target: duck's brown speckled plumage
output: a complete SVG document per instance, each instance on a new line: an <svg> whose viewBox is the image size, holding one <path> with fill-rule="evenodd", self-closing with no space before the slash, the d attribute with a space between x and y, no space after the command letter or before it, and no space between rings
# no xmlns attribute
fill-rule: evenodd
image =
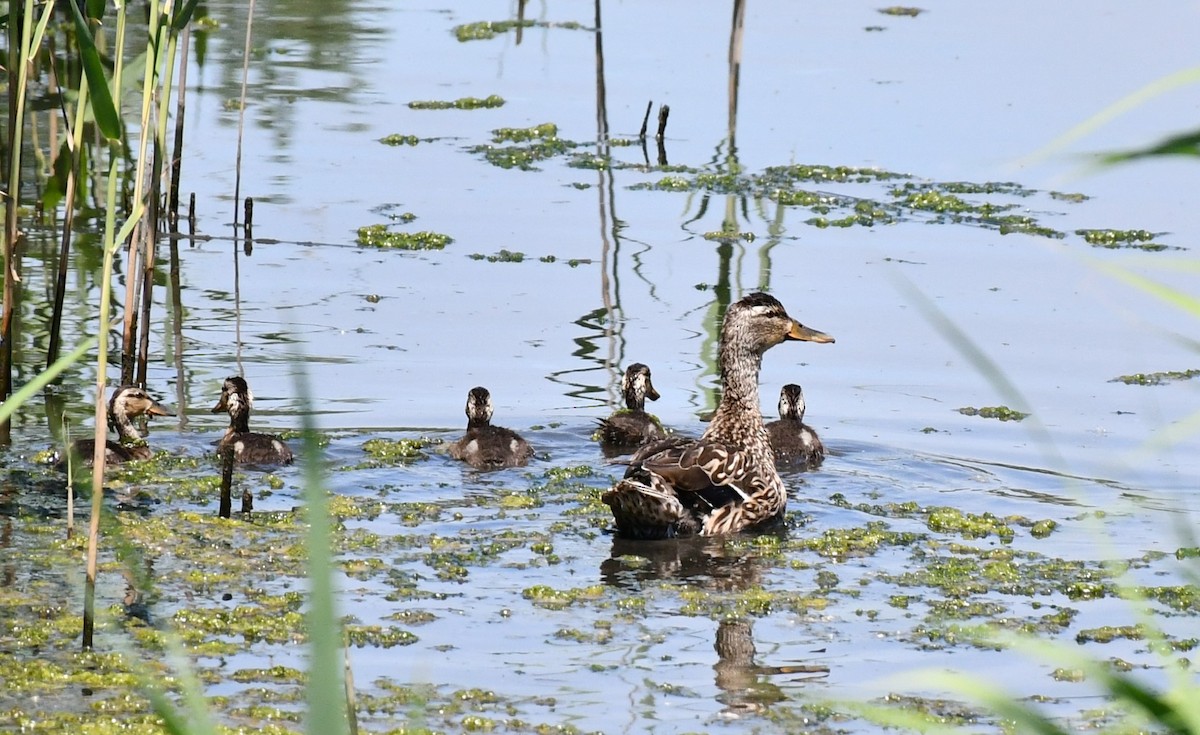
<svg viewBox="0 0 1200 735"><path fill-rule="evenodd" d="M241 376L231 376L224 381L219 401L212 409L212 413L229 412L230 424L224 436L218 444L218 454L231 453L236 463L264 465L275 464L291 464L294 460L294 453L278 436L249 431L249 418L253 403L253 396L246 381Z"/></svg>
<svg viewBox="0 0 1200 735"><path fill-rule="evenodd" d="M490 424L493 409L490 393L485 387L475 387L469 391L465 411L468 418L467 430L462 438L449 448L451 458L463 461L476 469L487 470L525 466L534 453L532 447L513 430Z"/></svg>
<svg viewBox="0 0 1200 735"><path fill-rule="evenodd" d="M760 409L757 382L764 351L788 339L831 343L834 338L803 326L788 316L780 302L770 295L755 292L729 307L721 331L719 361L723 391L720 404L701 439L689 442L679 441L650 444L634 455L624 478L601 496L613 511L619 535L638 538L668 538L677 536L726 534L767 525L779 519L786 505L786 492L778 473Z"/></svg>
<svg viewBox="0 0 1200 735"><path fill-rule="evenodd" d="M109 425L119 434L119 441L105 440L105 464L118 464L129 461L149 459L154 454L133 422L134 418L141 415L174 416L173 412L150 396L143 388L132 385L117 387L110 399L107 410ZM93 466L95 451L95 439L81 439L72 443L72 451L77 455L83 466ZM65 466L65 460L60 459L57 464Z"/></svg>
<svg viewBox="0 0 1200 735"><path fill-rule="evenodd" d="M777 462L795 467L815 468L822 463L826 452L823 444L814 429L803 422L805 410L805 402L801 386L794 384L788 384L782 387L778 406L780 418L766 425L775 457Z"/></svg>
<svg viewBox="0 0 1200 735"><path fill-rule="evenodd" d="M606 452L611 455L629 451L649 442L664 439L667 435L661 424L656 418L645 411L645 399L656 401L660 396L652 384L650 368L641 363L633 363L626 369L622 381L622 391L625 407L606 419L600 420L597 434Z"/></svg>

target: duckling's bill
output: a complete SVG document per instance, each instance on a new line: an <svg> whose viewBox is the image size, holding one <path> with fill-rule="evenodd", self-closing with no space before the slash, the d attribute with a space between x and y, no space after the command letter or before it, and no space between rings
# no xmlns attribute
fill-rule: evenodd
<svg viewBox="0 0 1200 735"><path fill-rule="evenodd" d="M793 320L791 328L785 338L786 340L803 341L808 341L818 343L835 343L834 337L825 333L807 327Z"/></svg>

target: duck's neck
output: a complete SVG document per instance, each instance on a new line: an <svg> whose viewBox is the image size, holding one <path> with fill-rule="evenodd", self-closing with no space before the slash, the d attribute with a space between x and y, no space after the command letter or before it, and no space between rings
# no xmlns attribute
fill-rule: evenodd
<svg viewBox="0 0 1200 735"><path fill-rule="evenodd" d="M249 411L243 410L230 412L230 420L229 433L249 433Z"/></svg>
<svg viewBox="0 0 1200 735"><path fill-rule="evenodd" d="M719 363L721 367L722 397L717 410L710 424L709 432L722 431L726 422L736 416L740 422L762 427L763 421L759 404L758 383L762 355L733 340L723 340L720 350Z"/></svg>
<svg viewBox="0 0 1200 735"><path fill-rule="evenodd" d="M139 444L144 440L139 431L122 406L114 406L111 418L111 422L118 433L121 444Z"/></svg>
<svg viewBox="0 0 1200 735"><path fill-rule="evenodd" d="M632 411L644 411L645 401L645 395L634 389L625 392L624 396L625 400L626 408Z"/></svg>
<svg viewBox="0 0 1200 735"><path fill-rule="evenodd" d="M467 427L468 430L475 429L482 429L490 426L490 418L469 417Z"/></svg>

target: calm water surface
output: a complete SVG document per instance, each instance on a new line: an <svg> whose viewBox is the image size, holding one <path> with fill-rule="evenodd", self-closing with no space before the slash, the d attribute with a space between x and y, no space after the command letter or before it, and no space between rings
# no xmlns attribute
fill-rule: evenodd
<svg viewBox="0 0 1200 735"><path fill-rule="evenodd" d="M181 408L180 425L155 422L151 442L179 454L204 455L224 424L209 412L224 376L243 371L256 393L256 425L278 431L300 425L294 367L307 371L334 466L355 465L365 436L455 438L467 389L482 383L494 393L497 422L521 430L540 451L530 470L478 476L438 454L408 467L331 473L331 490L342 495L439 506L444 513L413 531L391 512L355 524L390 538L418 532L462 541L497 531L553 537L554 564L521 544L454 581L437 578L423 548L392 553L387 562L421 591L420 601L394 599L394 581L343 579L342 611L365 624L385 624L407 608L434 613L412 647L352 649L355 682L368 698L387 682L490 689L517 702L525 719L606 732L690 732L724 722L735 731L772 731L770 712L797 710L809 697L870 698L905 687L881 675L927 668L983 669L1020 695L1049 694L1065 716L1090 706L1087 686L1059 681L1021 655L937 644L922 633L922 611L887 602L912 591L897 579L920 566L905 546L836 561L828 607L775 609L722 622L688 609L690 592L814 591L825 559L808 552L781 563L721 544L623 545L572 516L562 500L500 516L479 498L536 489L549 467L591 465L597 489L618 473L587 439L596 420L616 407L620 370L633 360L649 364L662 397L652 408L670 427L697 433L714 402L718 299L768 287L801 322L837 336L836 345L785 344L766 356L761 383L768 416L784 382L804 384L811 422L833 452L821 470L786 477L797 514L789 535L803 537L886 519L894 532L931 533L922 518L882 518L857 506L895 501L1059 522L1054 535L970 543L1086 562L1176 551L1180 519L1193 518L1200 463L1196 385L1184 380L1150 388L1111 382L1117 375L1195 368L1195 317L1108 274L1116 267L1194 294L1200 165L1170 160L1085 172L1081 153L1143 145L1195 122L1197 101L1183 90L1166 94L1034 162L1025 157L1110 103L1194 62L1197 6L1174 3L928 4L917 18L883 16L872 3L748 3L734 142L729 142L729 4L677 2L603 4L599 37L592 4L532 3L525 11L539 26L460 43L451 30L461 23L512 18L513 5L262 1L257 5L240 190L255 199L253 255L233 252L234 180L244 3L212 2L203 61L191 64L183 191L197 193L199 241L182 244L183 351L174 350L164 317L149 388ZM995 197L1053 229L1149 229L1170 251L1093 249L1072 233L1060 241L914 215L874 226L815 228L812 210L729 194L631 189L670 176L636 145L607 148L598 139L635 139L648 101L671 106L664 149L670 164L725 174L799 163L878 168L933 182L1015 182L1033 193ZM539 162L532 172L493 166L478 151L495 129L551 123L584 153L612 155L611 171L569 166L570 155ZM1038 616L1039 606L1079 608L1064 641L1080 629L1132 623L1132 612L1112 599L1081 603L1054 593L1041 598L990 596L1017 618ZM356 246L355 230L413 213L399 229L446 233L455 239L444 251L390 252ZM534 586L599 589L597 601L560 610L534 605L523 592ZM291 647L258 645L224 663L229 670L303 661ZM491 96L507 100L498 110L410 110L408 102ZM1033 412L1023 424L960 415L958 407L999 405ZM299 501L297 469L257 508L287 511ZM823 182L812 189L875 199L890 183ZM1157 663L1136 641L1117 641L1093 653ZM636 623L606 627L627 594L646 604ZM68 392L73 411L86 423L89 377L84 371ZM24 447L46 446L44 419L18 422ZM1160 584L1178 584L1182 569L1166 562L1147 571ZM703 237L724 225L754 237L722 243ZM1190 615L1161 621L1168 634L1187 636ZM382 145L391 133L419 136L418 146ZM802 664L828 667L827 677L778 669ZM470 258L519 250L523 263ZM1051 191L1087 194L1078 204L1050 196ZM161 618L184 602L163 599Z"/></svg>

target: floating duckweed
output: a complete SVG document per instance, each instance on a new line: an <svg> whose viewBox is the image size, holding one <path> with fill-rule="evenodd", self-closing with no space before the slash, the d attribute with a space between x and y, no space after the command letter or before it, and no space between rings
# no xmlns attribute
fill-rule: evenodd
<svg viewBox="0 0 1200 735"><path fill-rule="evenodd" d="M888 180L911 178L906 175L873 168L862 168L843 166L792 164L793 165L769 167L765 169L759 180L770 182L785 182L806 181L815 183L830 182L848 182L865 183Z"/></svg>
<svg viewBox="0 0 1200 735"><path fill-rule="evenodd" d="M1057 522L1051 519L1044 519L1034 523L1030 529L1030 535L1039 539L1045 538L1051 535L1058 526Z"/></svg>
<svg viewBox="0 0 1200 735"><path fill-rule="evenodd" d="M411 233L390 231L387 225L375 224L358 228L356 241L360 245L370 246L387 249L414 250L442 250L454 240L447 235L426 231Z"/></svg>
<svg viewBox="0 0 1200 735"><path fill-rule="evenodd" d="M394 133L380 139L380 142L386 145L395 146L405 145L410 146L415 146L419 144L420 140L416 135L406 135Z"/></svg>
<svg viewBox="0 0 1200 735"><path fill-rule="evenodd" d="M915 191L904 196L902 203L910 208L941 213L946 212L958 213L975 211L977 207L952 194L934 190L926 190L922 191Z"/></svg>
<svg viewBox="0 0 1200 735"><path fill-rule="evenodd" d="M1091 198L1081 193L1070 193L1054 191L1050 191L1049 194L1053 199L1074 203L1081 203Z"/></svg>
<svg viewBox="0 0 1200 735"><path fill-rule="evenodd" d="M1140 590L1140 594L1146 597L1151 598L1175 610L1183 612L1200 612L1200 588L1193 585L1181 586L1146 587Z"/></svg>
<svg viewBox="0 0 1200 735"><path fill-rule="evenodd" d="M1009 526L989 512L979 515L963 512L953 507L934 507L929 510L927 524L931 531L958 533L967 538L983 538L994 534L1004 541L1011 541L1015 534Z"/></svg>
<svg viewBox="0 0 1200 735"><path fill-rule="evenodd" d="M537 21L529 20L506 20L504 21L481 21L454 26L453 31L457 40L461 42L492 39L498 34L505 33L512 29L533 27Z"/></svg>
<svg viewBox="0 0 1200 735"><path fill-rule="evenodd" d="M379 438L367 440L362 446L363 451L369 455L372 461L370 466L408 464L417 460L424 459L428 456L421 450L429 445L429 441L425 439L400 439L394 440Z"/></svg>
<svg viewBox="0 0 1200 735"><path fill-rule="evenodd" d="M1022 412L1011 409L1005 406L998 406L994 407L983 407L979 408L971 407L965 407L957 409L959 413L969 416L979 416L983 418L993 418L1002 421L1020 421L1028 417L1029 413Z"/></svg>
<svg viewBox="0 0 1200 735"><path fill-rule="evenodd" d="M1104 626L1097 628L1080 630L1076 636L1076 642L1081 643L1092 642L1106 644L1118 639L1141 640L1145 638L1146 630L1143 624L1122 626Z"/></svg>
<svg viewBox="0 0 1200 735"><path fill-rule="evenodd" d="M1130 385L1141 385L1146 386L1161 385L1167 382L1178 380L1189 380L1200 375L1200 369L1189 369L1181 371L1167 371L1148 373L1140 373L1129 375L1119 376L1110 380L1109 382L1118 382Z"/></svg>
<svg viewBox="0 0 1200 735"><path fill-rule="evenodd" d="M451 101L412 101L408 103L408 108L419 110L433 110L456 109L465 110L499 108L507 102L498 95L490 95L486 98L466 97Z"/></svg>
<svg viewBox="0 0 1200 735"><path fill-rule="evenodd" d="M693 185L686 179L679 177L669 176L661 179L655 184L650 185L653 189L661 191L690 191Z"/></svg>
<svg viewBox="0 0 1200 735"><path fill-rule="evenodd" d="M305 674L298 669L279 665L266 668L253 668L237 670L230 675L231 679L240 683L261 682L284 683L302 683L307 680Z"/></svg>
<svg viewBox="0 0 1200 735"><path fill-rule="evenodd" d="M1099 599L1105 597L1108 591L1106 585L1096 582L1081 581L1077 582L1072 582L1067 585L1064 591L1068 598L1072 600L1082 600Z"/></svg>
<svg viewBox="0 0 1200 735"><path fill-rule="evenodd" d="M890 606L900 609L907 609L912 601L916 599L915 596L899 594L897 595L890 595L887 601Z"/></svg>
<svg viewBox="0 0 1200 735"><path fill-rule="evenodd" d="M468 257L473 260L485 260L489 262L519 263L525 260L525 254L519 251L510 251L506 249L502 249L493 255L486 255L479 253L472 253Z"/></svg>
<svg viewBox="0 0 1200 735"><path fill-rule="evenodd" d="M1057 681L1064 682L1083 682L1086 678L1085 673L1080 669L1070 669L1058 667L1051 673L1051 677Z"/></svg>
<svg viewBox="0 0 1200 735"><path fill-rule="evenodd" d="M550 122L526 128L502 128L493 130L493 143L514 142L524 142L536 139L549 139L557 137L558 129L556 124Z"/></svg>
<svg viewBox="0 0 1200 735"><path fill-rule="evenodd" d="M1005 215L993 219L1002 235L1015 234L1027 234L1057 239L1065 239L1065 233L1053 229L1039 224L1033 218L1022 215Z"/></svg>
<svg viewBox="0 0 1200 735"><path fill-rule="evenodd" d="M526 20L481 21L454 26L453 31L457 40L463 42L492 39L499 34L503 34L518 28L556 28L570 30L583 30L587 27L575 21L558 22L554 23L524 19Z"/></svg>
<svg viewBox="0 0 1200 735"><path fill-rule="evenodd" d="M482 154L487 162L504 169L518 169L526 171L536 171L535 163L562 155L573 149L578 144L555 137L551 137L524 145L499 146L492 144L473 146L471 153Z"/></svg>
<svg viewBox="0 0 1200 735"><path fill-rule="evenodd" d="M551 609L562 609L582 600L595 600L603 596L603 587L598 585L570 590L558 590L546 585L537 585L522 590L522 596L536 605Z"/></svg>
<svg viewBox="0 0 1200 735"><path fill-rule="evenodd" d="M1135 243L1144 243L1152 241L1156 235L1146 230L1081 229L1074 232L1083 238L1085 242L1095 246L1110 248L1123 247Z"/></svg>
<svg viewBox="0 0 1200 735"><path fill-rule="evenodd" d="M887 15L899 17L917 17L923 10L917 7L899 6L891 6L878 9L878 12Z"/></svg>
<svg viewBox="0 0 1200 735"><path fill-rule="evenodd" d="M417 636L409 631L392 626L386 628L376 625L365 626L361 625L346 625L345 632L348 642L357 647L371 646L382 648L391 648L397 646L410 645L418 641Z"/></svg>

